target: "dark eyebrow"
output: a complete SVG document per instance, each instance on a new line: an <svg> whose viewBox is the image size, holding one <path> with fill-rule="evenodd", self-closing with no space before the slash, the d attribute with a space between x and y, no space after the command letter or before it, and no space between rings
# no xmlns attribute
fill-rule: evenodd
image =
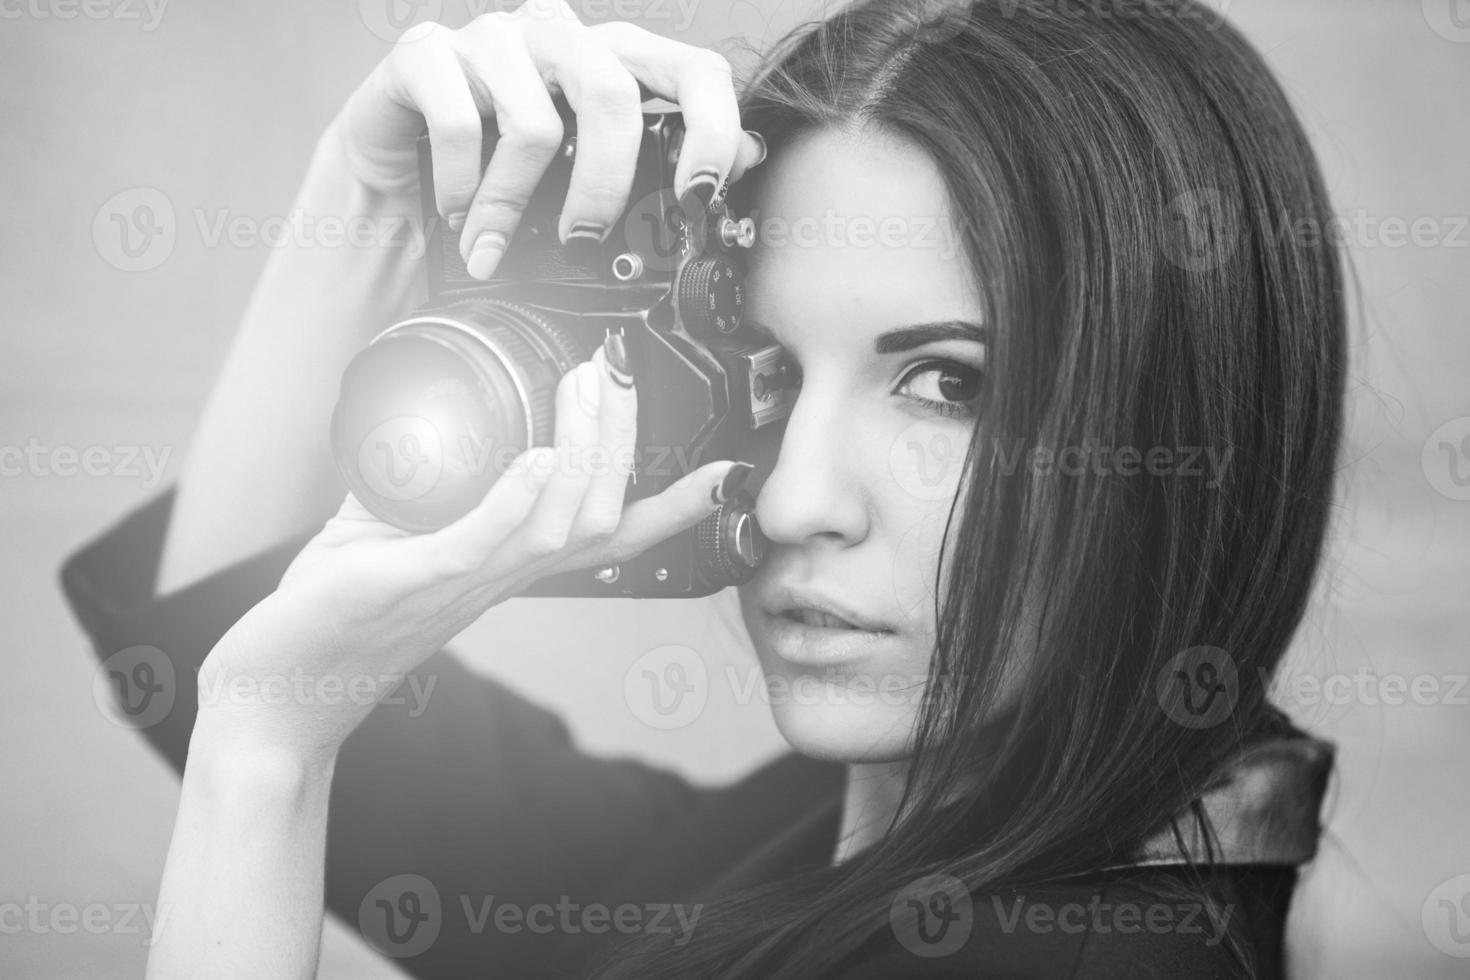
<svg viewBox="0 0 1470 980"><path fill-rule="evenodd" d="M874 344L876 353L880 355L907 351L930 343L947 340L963 340L989 344L989 330L983 324L967 321L942 321L912 325L883 333L876 338Z"/></svg>
<svg viewBox="0 0 1470 980"><path fill-rule="evenodd" d="M948 340L965 340L989 345L990 339L990 329L981 323L954 320L917 324L887 331L874 339L875 352L880 355L907 351L931 343ZM753 331L764 339L775 342L774 332L766 325L747 318L741 322L745 328Z"/></svg>

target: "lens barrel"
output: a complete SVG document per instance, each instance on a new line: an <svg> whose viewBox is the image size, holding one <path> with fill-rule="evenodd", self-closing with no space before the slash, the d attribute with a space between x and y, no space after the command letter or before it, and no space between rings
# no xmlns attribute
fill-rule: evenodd
<svg viewBox="0 0 1470 980"><path fill-rule="evenodd" d="M572 336L538 312L498 299L476 299L416 315L387 329L353 359L345 371L331 428L335 463L354 495L374 516L406 530L424 533L452 523L479 503L504 469L526 448L553 443L555 389L562 375L589 356Z"/></svg>

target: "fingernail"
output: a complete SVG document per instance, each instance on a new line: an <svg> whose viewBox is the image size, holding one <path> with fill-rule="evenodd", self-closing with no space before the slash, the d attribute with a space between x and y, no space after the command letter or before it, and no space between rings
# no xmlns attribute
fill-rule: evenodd
<svg viewBox="0 0 1470 980"><path fill-rule="evenodd" d="M702 206L708 207L718 191L720 186L720 176L717 170L709 167L696 172L691 178L686 190L686 194L692 193L698 196Z"/></svg>
<svg viewBox="0 0 1470 980"><path fill-rule="evenodd" d="M610 378L617 384L625 389L634 387L634 380L629 367L628 358L624 340L622 333L609 332L604 343L604 349L606 368Z"/></svg>
<svg viewBox="0 0 1470 980"><path fill-rule="evenodd" d="M605 227L599 224L591 222L577 222L572 225L567 236L567 244L575 239L582 240L591 240L600 244L606 233Z"/></svg>
<svg viewBox="0 0 1470 980"><path fill-rule="evenodd" d="M480 234L473 246L466 264L466 270L471 277L478 279L487 279L493 271L505 251L506 237L500 232L487 231Z"/></svg>
<svg viewBox="0 0 1470 980"><path fill-rule="evenodd" d="M757 142L759 149L758 155L754 161L747 166L751 167L756 166L764 162L768 154L768 148L763 136L758 132L750 130L745 130L746 135L750 137Z"/></svg>
<svg viewBox="0 0 1470 980"><path fill-rule="evenodd" d="M601 225L590 222L579 222L573 224L568 232L565 244L567 258L576 265L594 265L598 258L599 249L607 230Z"/></svg>
<svg viewBox="0 0 1470 980"><path fill-rule="evenodd" d="M724 478L712 491L711 498L716 505L723 504L732 498L743 486L754 469L754 465L746 462L736 462L727 472Z"/></svg>
<svg viewBox="0 0 1470 980"><path fill-rule="evenodd" d="M449 214L446 218L448 225L451 230L456 232L460 231L463 227L467 218L467 212L461 211Z"/></svg>
<svg viewBox="0 0 1470 980"><path fill-rule="evenodd" d="M714 196L710 201L708 207L712 209L720 207L724 203L729 187L729 180L728 175L720 184Z"/></svg>

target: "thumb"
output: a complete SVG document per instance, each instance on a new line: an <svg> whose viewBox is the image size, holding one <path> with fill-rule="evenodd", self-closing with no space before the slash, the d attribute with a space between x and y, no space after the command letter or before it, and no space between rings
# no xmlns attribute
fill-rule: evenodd
<svg viewBox="0 0 1470 980"><path fill-rule="evenodd" d="M653 546L698 523L719 506L735 496L755 469L751 463L738 461L717 461L697 468L659 494L633 502L623 510L617 529L608 539L576 554L562 570L626 561Z"/></svg>

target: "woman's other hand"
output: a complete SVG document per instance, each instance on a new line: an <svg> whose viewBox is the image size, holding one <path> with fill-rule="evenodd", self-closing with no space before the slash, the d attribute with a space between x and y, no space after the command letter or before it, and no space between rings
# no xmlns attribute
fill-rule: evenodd
<svg viewBox="0 0 1470 980"><path fill-rule="evenodd" d="M660 494L623 506L637 430L637 391L613 379L605 347L561 378L556 395L555 446L532 447L512 461L474 510L448 527L415 536L379 521L351 497L287 569L278 590L251 609L217 644L200 668L200 722L214 735L314 761L331 757L378 700L403 677L491 607L544 575L624 561L699 521L737 489L751 467L721 460L700 467ZM342 694L329 699L309 693L327 689Z"/></svg>
<svg viewBox="0 0 1470 980"><path fill-rule="evenodd" d="M725 180L736 180L765 153L758 137L742 132L728 61L716 52L673 41L622 21L588 27L561 0L530 0L513 12L488 12L457 31L429 22L410 29L349 99L339 120L350 168L364 186L398 196L412 192L419 182L415 141L426 125L433 151L433 183L440 215L460 236L460 250L472 275L487 279L495 268L537 184L562 145L565 133L551 95L563 93L577 120L576 158L558 232L562 243L573 233L604 238L627 206L642 134L640 105L645 91L679 104L687 127L672 188L679 195L699 181L713 194ZM501 137L486 170L481 170L482 117L492 117Z"/></svg>

